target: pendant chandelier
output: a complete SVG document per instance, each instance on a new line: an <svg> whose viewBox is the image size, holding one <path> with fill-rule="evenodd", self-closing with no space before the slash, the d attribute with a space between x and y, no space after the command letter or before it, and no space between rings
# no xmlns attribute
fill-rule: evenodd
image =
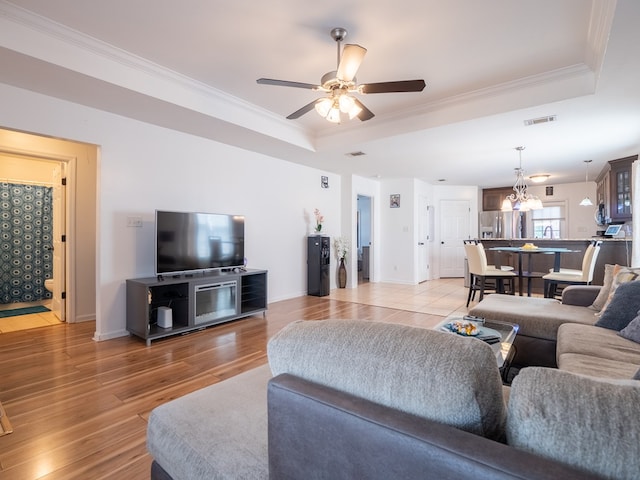
<svg viewBox="0 0 640 480"><path fill-rule="evenodd" d="M592 202L587 194L584 199L580 202L579 206L592 206L594 202ZM591 161L593 160L584 160L584 161L586 165L585 188L588 193L588 171L589 163L593 162Z"/></svg>
<svg viewBox="0 0 640 480"><path fill-rule="evenodd" d="M523 145L515 148L519 153L519 168L515 168L516 176L516 181L514 187L513 186L514 193L507 195L502 204L501 210L506 212L515 210L520 212L544 208L541 201L538 197L527 194L527 187L524 176L524 170L522 167L522 152L525 148Z"/></svg>

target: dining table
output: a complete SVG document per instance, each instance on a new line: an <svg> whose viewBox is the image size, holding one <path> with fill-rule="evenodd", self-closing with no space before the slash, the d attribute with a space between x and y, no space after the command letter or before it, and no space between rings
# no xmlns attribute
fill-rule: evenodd
<svg viewBox="0 0 640 480"><path fill-rule="evenodd" d="M518 285L519 295L523 297L523 279L527 277L527 295L531 297L531 278L541 278L545 273L534 271L532 261L532 255L554 255L553 271L560 271L561 255L564 253L575 253L580 251L562 247L550 247L498 246L488 248L487 250L495 252L494 258L495 268L501 269L501 253L511 253L518 254ZM523 256L527 255L527 269L523 269Z"/></svg>

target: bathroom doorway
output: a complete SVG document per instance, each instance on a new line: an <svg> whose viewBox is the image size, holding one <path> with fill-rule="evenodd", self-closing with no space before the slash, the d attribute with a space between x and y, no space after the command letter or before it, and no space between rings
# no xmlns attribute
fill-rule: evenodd
<svg viewBox="0 0 640 480"><path fill-rule="evenodd" d="M2 268L0 272L0 309L5 316L31 315L51 311L58 321L66 321L64 286L66 274L65 269L65 253L66 197L64 190L66 163L58 160L5 152L0 154L0 217Z"/></svg>
<svg viewBox="0 0 640 480"><path fill-rule="evenodd" d="M372 262L372 219L372 198L364 195L357 195L357 248L358 270L358 284L370 282Z"/></svg>

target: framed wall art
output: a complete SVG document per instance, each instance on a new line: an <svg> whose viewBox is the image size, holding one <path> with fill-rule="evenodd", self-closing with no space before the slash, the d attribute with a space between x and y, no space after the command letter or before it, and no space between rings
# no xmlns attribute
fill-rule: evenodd
<svg viewBox="0 0 640 480"><path fill-rule="evenodd" d="M390 197L390 208L399 208L400 206L400 194L391 194Z"/></svg>

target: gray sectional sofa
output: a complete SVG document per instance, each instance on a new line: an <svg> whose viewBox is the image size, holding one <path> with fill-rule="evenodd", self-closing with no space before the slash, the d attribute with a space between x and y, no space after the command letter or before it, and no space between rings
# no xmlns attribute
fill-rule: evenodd
<svg viewBox="0 0 640 480"><path fill-rule="evenodd" d="M519 324L519 330L514 345L516 353L513 363L517 366L539 366L556 367L556 349L558 330L563 323L572 323L582 325L594 325L598 319L598 310L591 307L602 289L598 286L570 286L562 292L562 300L547 298L500 295L489 295L469 310L470 314L484 318L505 321Z"/></svg>
<svg viewBox="0 0 640 480"><path fill-rule="evenodd" d="M415 327L353 320L295 321L269 341L269 364L155 408L149 419L148 447L153 458L152 479L285 479L422 478L455 479L549 479L636 478L640 467L640 418L636 411L640 400L640 380L597 378L538 366L522 369L510 388L503 386L491 347L478 340ZM576 359L567 356L568 365ZM558 328L561 337L565 326Z"/></svg>

